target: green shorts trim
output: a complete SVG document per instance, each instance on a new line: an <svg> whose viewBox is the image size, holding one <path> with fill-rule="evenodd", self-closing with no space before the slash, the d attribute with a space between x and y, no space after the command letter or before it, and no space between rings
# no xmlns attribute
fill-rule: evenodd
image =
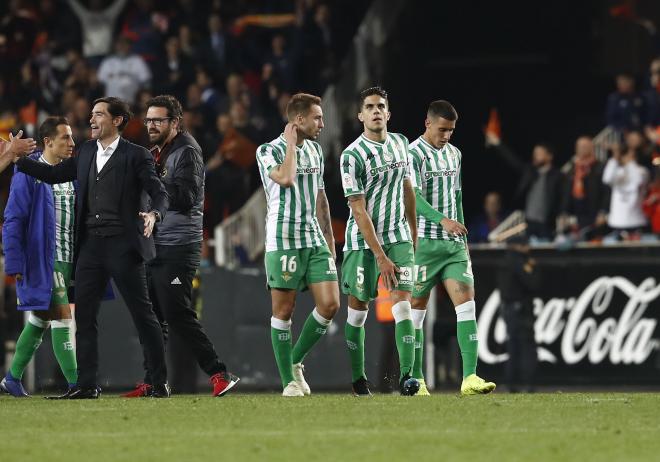
<svg viewBox="0 0 660 462"><path fill-rule="evenodd" d="M380 273L374 254L369 248L362 250L353 250L345 251L342 266L342 292L365 302L375 299L378 293L378 280ZM399 269L398 279L399 283L396 290L412 292L414 284L414 250L411 242L401 242L393 244L387 244L382 246L387 256Z"/></svg>
<svg viewBox="0 0 660 462"><path fill-rule="evenodd" d="M442 281L449 279L456 280L472 286L474 282L471 262L469 258L465 244L460 242L437 239L425 239L419 238L415 256L415 276L416 281L412 297L426 297L435 286Z"/></svg>
<svg viewBox="0 0 660 462"><path fill-rule="evenodd" d="M328 281L337 281L337 271L335 261L326 245L312 248L270 251L265 253L265 264L268 288L297 290L302 291L306 290L310 284Z"/></svg>
<svg viewBox="0 0 660 462"><path fill-rule="evenodd" d="M68 295L67 291L70 284L73 268L73 264L59 261L54 262L53 282L53 286L51 298L51 305L68 305L69 303Z"/></svg>

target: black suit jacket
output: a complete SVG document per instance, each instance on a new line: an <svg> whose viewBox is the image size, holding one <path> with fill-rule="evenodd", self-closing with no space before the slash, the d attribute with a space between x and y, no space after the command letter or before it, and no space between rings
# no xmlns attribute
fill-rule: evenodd
<svg viewBox="0 0 660 462"><path fill-rule="evenodd" d="M140 198L143 190L151 197L151 210L157 210L163 218L170 204L165 188L156 174L152 155L144 148L121 138L117 148L102 170L103 174L109 174L111 169L116 169L115 174L118 181L117 199L120 203L119 209L126 237L146 262L153 259L156 253L153 237L144 238L144 220L139 216L140 208ZM18 170L50 184L60 183L78 180L75 231L75 253L77 257L82 238L85 234L85 219L88 211L87 196L90 169L94 169L97 146L96 140L89 140L82 144L77 155L63 161L56 166L52 166L26 158L21 158L17 163Z"/></svg>

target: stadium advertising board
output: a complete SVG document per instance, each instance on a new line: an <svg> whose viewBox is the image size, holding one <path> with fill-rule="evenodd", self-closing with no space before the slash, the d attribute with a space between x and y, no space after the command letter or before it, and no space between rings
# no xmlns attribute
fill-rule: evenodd
<svg viewBox="0 0 660 462"><path fill-rule="evenodd" d="M539 365L536 383L652 384L660 382L658 371L660 364L660 332L657 327L660 316L660 274L658 264L649 259L612 258L604 253L600 255L593 253L536 255L543 282L534 299L534 327ZM473 255L473 263L477 287L480 369L486 377L492 375L503 377L503 366L509 357L506 351L506 325L500 313L500 297L492 259L481 260Z"/></svg>

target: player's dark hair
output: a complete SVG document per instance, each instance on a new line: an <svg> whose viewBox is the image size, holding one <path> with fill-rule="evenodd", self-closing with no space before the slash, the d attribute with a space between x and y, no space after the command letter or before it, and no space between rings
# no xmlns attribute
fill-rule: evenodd
<svg viewBox="0 0 660 462"><path fill-rule="evenodd" d="M388 106L389 106L388 95L385 89L379 86L375 86L366 89L360 92L359 97L359 106L361 109L363 105L366 98L373 95L377 95L385 99Z"/></svg>
<svg viewBox="0 0 660 462"><path fill-rule="evenodd" d="M70 125L66 117L60 116L51 116L46 118L40 126L38 131L39 135L39 139L43 144L45 138L54 138L57 134L57 127L60 125Z"/></svg>
<svg viewBox="0 0 660 462"><path fill-rule="evenodd" d="M312 106L316 105L320 106L322 101L321 97L305 93L298 93L293 95L287 104L286 110L287 118L291 121L298 115L306 116L309 112Z"/></svg>
<svg viewBox="0 0 660 462"><path fill-rule="evenodd" d="M173 95L159 95L149 99L146 105L147 109L150 107L160 107L165 108L167 112L167 116L173 119L178 119L179 121L178 131L184 131L185 129L183 125L183 109L181 104Z"/></svg>
<svg viewBox="0 0 660 462"><path fill-rule="evenodd" d="M445 100L437 100L430 103L427 113L427 117L432 118L436 118L440 117L449 121L455 121L459 118L457 112L452 104Z"/></svg>
<svg viewBox="0 0 660 462"><path fill-rule="evenodd" d="M113 118L118 117L122 117L122 121L118 128L121 133L128 123L130 119L133 115L128 104L124 101L116 97L103 97L97 99L93 102L93 106L99 103L106 103L108 106L108 111Z"/></svg>

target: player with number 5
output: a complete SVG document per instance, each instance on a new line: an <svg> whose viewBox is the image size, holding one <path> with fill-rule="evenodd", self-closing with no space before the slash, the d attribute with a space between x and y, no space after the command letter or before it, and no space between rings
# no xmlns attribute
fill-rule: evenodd
<svg viewBox="0 0 660 462"><path fill-rule="evenodd" d="M300 93L292 96L287 106L288 123L283 134L274 140L259 147L256 154L267 202L265 267L272 301L271 340L283 388L283 397L299 397L310 394L310 389L304 377L302 361L310 350L326 332L339 307L339 294L335 261L335 250L328 203L323 183L324 159L320 145L315 142L323 127L323 116L320 97ZM309 288L317 305L307 319L295 346L292 345L291 322L297 292Z"/></svg>
<svg viewBox="0 0 660 462"><path fill-rule="evenodd" d="M395 335L400 365L400 391L402 395L413 395L418 391L419 383L411 377L414 360L415 335L411 314L411 294L414 283L414 245L416 238L415 196L408 152L408 140L403 135L387 132L387 122L390 117L387 94L381 87L374 87L362 91L359 98L360 108L358 118L364 127L364 132L342 152L340 163L343 189L351 210L347 225L342 270L342 291L348 295L348 315L345 332L352 368L352 388L355 396L371 396L364 367L365 324L369 302L376 297L379 274L387 288L391 291L392 311L395 322Z"/></svg>

